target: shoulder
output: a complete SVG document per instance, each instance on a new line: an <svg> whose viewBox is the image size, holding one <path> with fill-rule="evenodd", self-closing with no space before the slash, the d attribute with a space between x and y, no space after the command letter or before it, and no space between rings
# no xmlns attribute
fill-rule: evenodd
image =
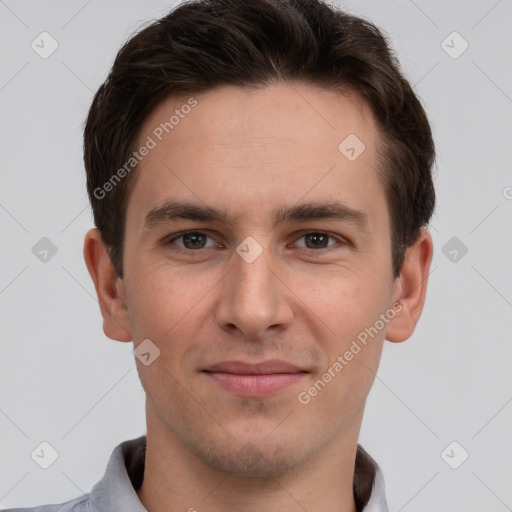
<svg viewBox="0 0 512 512"><path fill-rule="evenodd" d="M90 512L90 505L89 494L86 494L59 504L50 504L27 508L20 508L0 509L0 512Z"/></svg>

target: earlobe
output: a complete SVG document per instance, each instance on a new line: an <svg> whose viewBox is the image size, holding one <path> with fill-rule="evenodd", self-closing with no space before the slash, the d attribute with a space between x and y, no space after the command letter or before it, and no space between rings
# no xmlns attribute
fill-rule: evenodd
<svg viewBox="0 0 512 512"><path fill-rule="evenodd" d="M390 321L386 330L386 339L392 342L402 342L410 338L421 315L424 305L433 250L432 237L426 229L422 228L415 244L407 249L400 275L396 281L393 296L393 302L399 302L401 306L400 310L392 321Z"/></svg>
<svg viewBox="0 0 512 512"><path fill-rule="evenodd" d="M118 278L98 229L88 230L84 242L84 258L90 275L94 283L103 320L103 329L106 336L116 341L132 341L131 331L128 313L126 305L126 298L124 286L122 280Z"/></svg>

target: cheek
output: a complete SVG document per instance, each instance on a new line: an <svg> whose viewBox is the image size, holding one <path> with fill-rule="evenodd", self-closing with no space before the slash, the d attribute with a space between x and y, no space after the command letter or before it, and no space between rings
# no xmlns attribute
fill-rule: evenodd
<svg viewBox="0 0 512 512"><path fill-rule="evenodd" d="M128 291L132 324L135 333L138 337L148 338L162 341L173 336L175 332L183 330L183 326L189 326L200 309L201 300L205 294L205 281L190 278L177 268L170 268L168 264L160 264L140 274L131 274L132 278Z"/></svg>
<svg viewBox="0 0 512 512"><path fill-rule="evenodd" d="M381 314L386 312L388 289L369 273L360 275L345 273L344 277L338 277L324 282L324 286L308 287L305 282L301 292L307 299L303 315L308 315L312 323L312 332L318 342L322 344L328 359L326 370L331 367L337 378L332 379L342 386L344 380L364 389L372 379L371 368L376 372L385 334L385 323L379 320ZM340 357L344 359L342 371L336 373L332 366ZM337 387L336 383L331 387Z"/></svg>
<svg viewBox="0 0 512 512"><path fill-rule="evenodd" d="M329 344L335 347L352 336L356 336L361 328L372 316L377 309L375 302L378 298L374 287L367 286L364 282L365 276L355 271L341 268L323 275L307 276L296 276L295 285L296 293L304 307L304 315L323 327L327 339L332 340Z"/></svg>

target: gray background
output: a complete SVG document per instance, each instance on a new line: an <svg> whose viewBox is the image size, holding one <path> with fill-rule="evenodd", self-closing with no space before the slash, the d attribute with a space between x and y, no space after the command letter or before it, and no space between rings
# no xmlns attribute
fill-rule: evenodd
<svg viewBox="0 0 512 512"><path fill-rule="evenodd" d="M360 441L383 468L390 511L512 511L512 446L510 440L512 418L511 333L512 327L512 183L511 160L512 132L512 1L354 0L336 4L368 18L387 32L406 73L423 102L431 120L438 153L435 178L439 203L431 227L435 250L425 309L412 339L398 345L386 342L378 376L369 397ZM98 302L82 256L83 235L92 225L82 162L82 125L94 91L105 78L120 45L144 22L162 16L176 3L169 1L52 1L0 0L0 222L2 238L0 249L0 507L10 507L62 502L88 491L103 474L110 452L119 442L145 433L144 396L136 371L131 343L115 343L104 336ZM46 470L39 467L29 455L45 440L56 449L60 457ZM43 30L49 32L60 46L48 59L41 58L30 46ZM58 248L44 263L31 250L45 236ZM457 470L450 467L461 462L465 449L470 456ZM463 40L450 34L455 31L470 45L462 55ZM459 444L444 451L454 440Z"/></svg>

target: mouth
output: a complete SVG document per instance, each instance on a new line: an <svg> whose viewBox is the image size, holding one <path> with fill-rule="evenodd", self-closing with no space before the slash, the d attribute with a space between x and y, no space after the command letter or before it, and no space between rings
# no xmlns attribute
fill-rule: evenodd
<svg viewBox="0 0 512 512"><path fill-rule="evenodd" d="M309 372L302 368L281 360L270 360L264 362L252 364L241 361L226 361L215 364L202 371L213 382L221 388L237 395L249 397L261 397L275 394L296 383L305 377Z"/></svg>

